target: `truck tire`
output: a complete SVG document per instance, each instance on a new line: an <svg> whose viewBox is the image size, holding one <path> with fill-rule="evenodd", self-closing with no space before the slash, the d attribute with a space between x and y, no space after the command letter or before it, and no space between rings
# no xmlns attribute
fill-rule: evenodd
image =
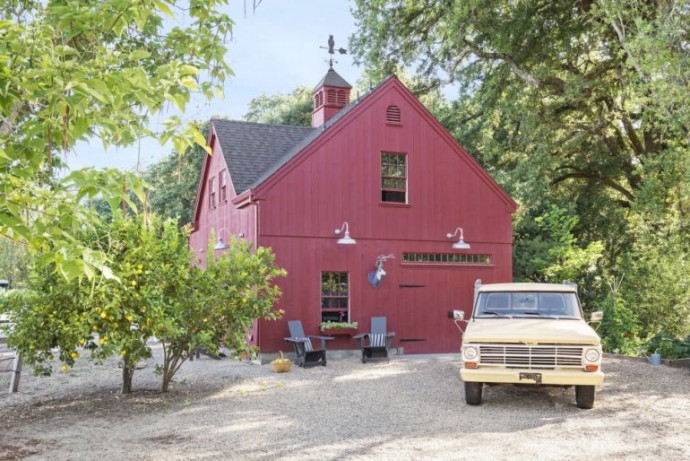
<svg viewBox="0 0 690 461"><path fill-rule="evenodd" d="M580 385L576 387L576 399L577 407L583 409L589 409L593 408L595 395L595 386L591 385Z"/></svg>
<svg viewBox="0 0 690 461"><path fill-rule="evenodd" d="M470 405L480 405L481 403L482 397L483 383L479 382L465 382L465 391L466 403Z"/></svg>

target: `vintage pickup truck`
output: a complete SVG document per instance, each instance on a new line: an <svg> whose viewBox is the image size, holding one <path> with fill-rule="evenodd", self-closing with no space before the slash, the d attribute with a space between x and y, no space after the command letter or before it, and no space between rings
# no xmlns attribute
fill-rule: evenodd
<svg viewBox="0 0 690 461"><path fill-rule="evenodd" d="M460 373L465 385L466 402L471 405L479 405L482 400L483 384L502 384L575 387L576 403L579 408L588 409L593 407L595 396L595 387L603 383L604 375L601 369L602 352L600 338L585 320L575 285L567 283L561 284L514 283L482 285L479 280L475 286L475 298L471 318L465 321L464 311L451 311L456 324L466 323L463 336L461 352L463 365ZM602 316L601 312L594 312L590 321L600 321Z"/></svg>

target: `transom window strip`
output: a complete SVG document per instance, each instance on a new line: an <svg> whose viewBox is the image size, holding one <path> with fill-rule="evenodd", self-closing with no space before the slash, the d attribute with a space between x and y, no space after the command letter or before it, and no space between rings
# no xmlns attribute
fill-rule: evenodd
<svg viewBox="0 0 690 461"><path fill-rule="evenodd" d="M403 263L414 263L451 264L492 264L492 257L488 254L442 253L428 253L404 252L402 260Z"/></svg>

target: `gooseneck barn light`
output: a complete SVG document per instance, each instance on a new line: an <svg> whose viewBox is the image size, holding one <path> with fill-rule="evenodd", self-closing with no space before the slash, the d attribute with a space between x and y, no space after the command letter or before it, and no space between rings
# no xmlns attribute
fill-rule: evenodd
<svg viewBox="0 0 690 461"><path fill-rule="evenodd" d="M216 242L214 246L214 250L224 250L229 248L229 243L225 242L224 243L221 236L222 232L222 231L226 231L228 234L232 235L228 229L226 228L222 228L218 230L218 237ZM235 235L238 239L246 237L245 236L245 235L242 231Z"/></svg>
<svg viewBox="0 0 690 461"><path fill-rule="evenodd" d="M349 231L349 226L348 222L344 222L340 228L334 231L335 235L340 235L344 230L344 236L337 240L337 244L347 245L351 245L356 244L356 240L351 237Z"/></svg>
<svg viewBox="0 0 690 461"><path fill-rule="evenodd" d="M224 250L229 248L229 243L223 241L221 236L223 231L230 233L228 229L224 228L222 228L218 230L218 235L216 243L214 246L214 250Z"/></svg>
<svg viewBox="0 0 690 461"><path fill-rule="evenodd" d="M464 241L464 235L462 227L458 227L454 233L448 233L447 236L448 239L451 239L455 237L459 234L459 240L452 245L452 248L458 250L463 250L470 249L470 245Z"/></svg>

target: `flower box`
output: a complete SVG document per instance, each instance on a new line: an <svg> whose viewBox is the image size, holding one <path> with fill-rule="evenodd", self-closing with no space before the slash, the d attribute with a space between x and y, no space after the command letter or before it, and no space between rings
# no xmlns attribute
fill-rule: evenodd
<svg viewBox="0 0 690 461"><path fill-rule="evenodd" d="M358 330L354 328L327 328L322 331L322 333L327 336L351 336L357 333Z"/></svg>
<svg viewBox="0 0 690 461"><path fill-rule="evenodd" d="M357 333L358 329L358 322L337 322L327 321L321 323L320 329L323 334L329 336L351 336Z"/></svg>

